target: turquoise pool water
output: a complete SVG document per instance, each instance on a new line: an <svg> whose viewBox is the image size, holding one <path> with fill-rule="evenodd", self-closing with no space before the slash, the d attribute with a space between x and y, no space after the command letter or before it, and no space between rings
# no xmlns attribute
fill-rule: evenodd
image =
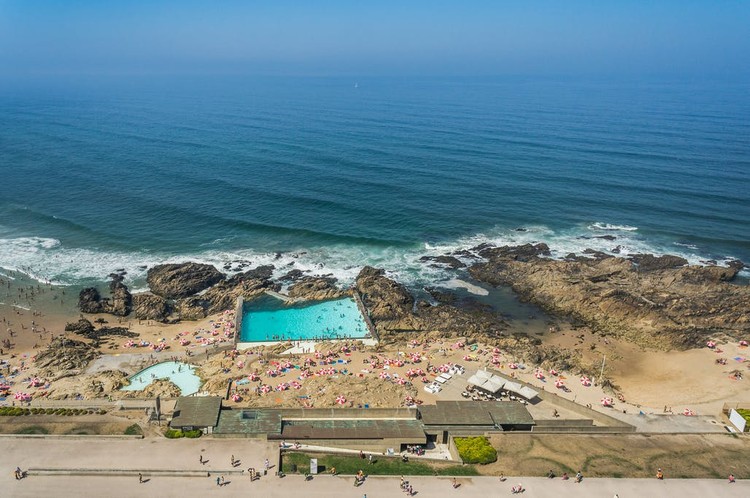
<svg viewBox="0 0 750 498"><path fill-rule="evenodd" d="M128 391L135 391L142 390L152 383L155 379L168 379L178 387L179 387L183 396L191 395L197 392L201 385L201 380L194 372L195 368L191 365L178 362L171 361L169 362L164 362L153 365L129 377L130 385L121 388L121 390Z"/></svg>
<svg viewBox="0 0 750 498"><path fill-rule="evenodd" d="M267 296L245 303L240 334L240 342L256 342L286 340L321 340L351 338L362 338L368 336L369 330L353 298L345 298L322 302L288 305L275 298Z"/></svg>

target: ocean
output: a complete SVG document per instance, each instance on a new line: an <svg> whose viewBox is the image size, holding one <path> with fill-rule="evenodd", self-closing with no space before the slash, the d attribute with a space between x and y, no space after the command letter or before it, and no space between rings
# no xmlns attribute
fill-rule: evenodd
<svg viewBox="0 0 750 498"><path fill-rule="evenodd" d="M623 81L525 78L342 78L226 76L209 78L188 77L110 78L0 83L0 273L18 270L33 278L70 286L103 282L111 271L125 269L130 286L143 289L146 268L157 263L196 260L237 272L240 261L275 265L279 276L294 268L350 283L365 263L384 268L410 287L454 282L454 273L419 261L420 256L438 255L486 242L501 244L547 242L557 258L588 248L625 255L642 252L679 254L694 263L739 258L750 262L750 94L746 83L691 81Z"/></svg>

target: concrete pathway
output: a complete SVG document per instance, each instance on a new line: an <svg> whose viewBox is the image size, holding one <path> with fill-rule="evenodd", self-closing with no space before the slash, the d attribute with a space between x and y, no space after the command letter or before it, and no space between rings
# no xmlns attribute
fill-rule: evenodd
<svg viewBox="0 0 750 498"><path fill-rule="evenodd" d="M340 496L357 498L402 497L398 477L370 477L362 486L355 488L351 477L317 476L307 482L300 476L274 477L272 468L268 475L252 483L247 475L224 474L228 484L222 487L216 486L216 477L227 471L252 467L262 470L265 457L276 463L278 447L261 441L233 439L177 440L153 439L129 441L117 441L45 439L41 440L0 437L0 487L2 496L22 497L55 496L63 497L92 496L125 497L148 496L172 497L203 496L209 493L216 496L249 496L287 497L303 493L308 498ZM613 497L616 492L620 498L665 497L675 496L688 497L720 496L729 498L750 496L750 480L730 484L725 480L586 479L580 484L558 479L509 477L504 483L493 477L458 478L460 486L453 490L451 478L429 477L408 477L419 497L436 496L511 496L510 488L520 482L526 489L523 498ZM80 468L142 470L147 482L139 484L137 474L126 476L31 476L19 481L14 479L13 471L17 465L23 468ZM178 477L148 476L148 469L199 470L210 472L212 477ZM233 469L229 463L232 455L241 461L241 466ZM199 464L199 455L209 461L204 465Z"/></svg>

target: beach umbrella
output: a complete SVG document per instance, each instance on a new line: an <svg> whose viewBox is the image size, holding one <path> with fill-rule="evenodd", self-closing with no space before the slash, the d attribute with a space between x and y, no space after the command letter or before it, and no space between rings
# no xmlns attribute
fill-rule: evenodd
<svg viewBox="0 0 750 498"><path fill-rule="evenodd" d="M239 394L236 393L231 396L231 400L235 402L239 402L243 399L242 398Z"/></svg>
<svg viewBox="0 0 750 498"><path fill-rule="evenodd" d="M564 382L561 380L557 380L554 385L555 385L556 388L562 388L564 386Z"/></svg>
<svg viewBox="0 0 750 498"><path fill-rule="evenodd" d="M709 340L706 344L708 348L712 349L715 348L716 344L714 341Z"/></svg>
<svg viewBox="0 0 750 498"><path fill-rule="evenodd" d="M295 381L292 381L290 385L295 389L300 389L302 386L299 382Z"/></svg>
<svg viewBox="0 0 750 498"><path fill-rule="evenodd" d="M739 346L746 347L748 346L748 341L744 340L740 340L739 342Z"/></svg>
<svg viewBox="0 0 750 498"><path fill-rule="evenodd" d="M428 383L429 381L427 377L422 377L421 380L424 383Z"/></svg>
<svg viewBox="0 0 750 498"><path fill-rule="evenodd" d="M256 381L260 378L259 377L256 373L253 373L249 375L248 378L250 381Z"/></svg>
<svg viewBox="0 0 750 498"><path fill-rule="evenodd" d="M498 355L501 353L500 349L496 347L494 348L493 349L493 354Z"/></svg>
<svg viewBox="0 0 750 498"><path fill-rule="evenodd" d="M336 403L341 405L345 404L347 400L345 396L341 395L339 395L336 399Z"/></svg>
<svg viewBox="0 0 750 498"><path fill-rule="evenodd" d="M688 416L694 416L695 414L696 413L687 408L685 408L684 412L683 410L683 415Z"/></svg>
<svg viewBox="0 0 750 498"><path fill-rule="evenodd" d="M537 371L535 374L535 377L540 380L544 380L545 376L544 375L541 371Z"/></svg>
<svg viewBox="0 0 750 498"><path fill-rule="evenodd" d="M550 375L556 376L558 375L558 371L554 369L550 369L549 371Z"/></svg>
<svg viewBox="0 0 750 498"><path fill-rule="evenodd" d="M589 378L585 376L582 376L580 380L582 385L586 387L589 387L591 384L591 382Z"/></svg>
<svg viewBox="0 0 750 498"><path fill-rule="evenodd" d="M384 371L381 371L379 375L379 378L382 379L390 379L390 374Z"/></svg>
<svg viewBox="0 0 750 498"><path fill-rule="evenodd" d="M508 366L510 369L517 369L518 367L519 366L515 363L509 363Z"/></svg>
<svg viewBox="0 0 750 498"><path fill-rule="evenodd" d="M609 407L613 406L612 405L612 399L608 397L604 397L606 398L602 398L601 401L602 406Z"/></svg>
<svg viewBox="0 0 750 498"><path fill-rule="evenodd" d="M402 385L406 384L407 380L403 378L399 378L396 382L401 385Z"/></svg>
<svg viewBox="0 0 750 498"><path fill-rule="evenodd" d="M491 359L491 363L495 365L499 364L501 360L500 359L499 357L495 356L494 355Z"/></svg>
<svg viewBox="0 0 750 498"><path fill-rule="evenodd" d="M260 387L260 392L265 393L269 393L272 389L270 385L265 384Z"/></svg>

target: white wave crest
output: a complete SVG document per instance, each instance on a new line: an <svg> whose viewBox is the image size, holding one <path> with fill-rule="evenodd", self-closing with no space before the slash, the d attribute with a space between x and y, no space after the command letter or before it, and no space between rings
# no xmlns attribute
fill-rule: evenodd
<svg viewBox="0 0 750 498"><path fill-rule="evenodd" d="M621 225L611 224L607 223L595 222L588 227L593 230L612 231L637 231L638 227L631 226L627 225Z"/></svg>

